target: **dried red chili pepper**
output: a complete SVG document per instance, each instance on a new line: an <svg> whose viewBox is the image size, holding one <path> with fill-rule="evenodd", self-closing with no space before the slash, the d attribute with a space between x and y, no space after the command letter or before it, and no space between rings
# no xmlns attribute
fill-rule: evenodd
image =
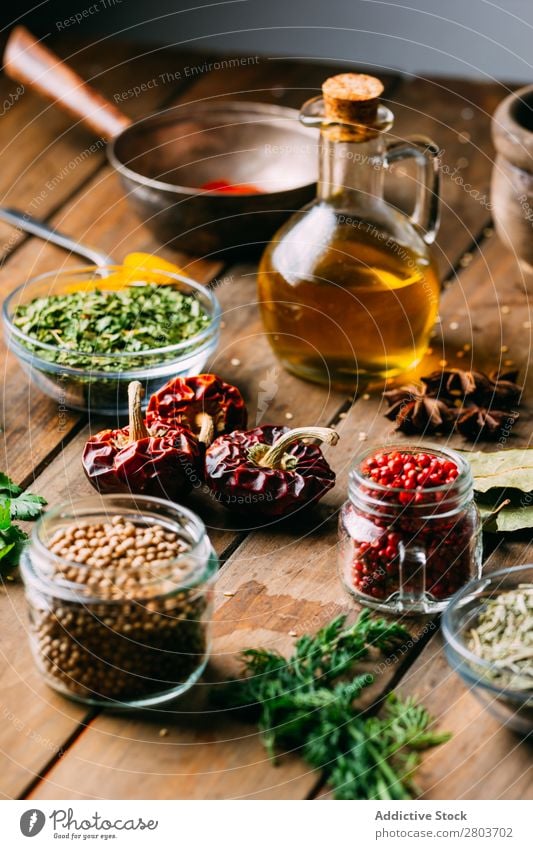
<svg viewBox="0 0 533 849"><path fill-rule="evenodd" d="M82 458L83 467L90 482L99 492L129 492L160 496L174 501L190 491L200 464L200 449L196 439L187 429L154 419L148 429L141 413L142 385L137 380L128 386L130 424L122 429L100 431L87 441Z"/></svg>
<svg viewBox="0 0 533 849"><path fill-rule="evenodd" d="M206 480L212 491L226 507L255 516L270 517L281 517L297 511L301 506L316 503L335 483L335 475L318 446L305 443L304 439L315 439L334 445L338 440L338 435L333 429L316 427L289 429L282 426L265 426L246 431L237 431L220 437L206 450L205 465Z"/></svg>
<svg viewBox="0 0 533 849"><path fill-rule="evenodd" d="M217 436L239 429L245 428L247 423L247 410L240 391L234 386L225 382L215 374L203 374L192 377L184 378L178 377L173 379L151 396L147 410L147 424L157 420L164 420L167 424L185 426L194 433L201 442L208 444Z"/></svg>

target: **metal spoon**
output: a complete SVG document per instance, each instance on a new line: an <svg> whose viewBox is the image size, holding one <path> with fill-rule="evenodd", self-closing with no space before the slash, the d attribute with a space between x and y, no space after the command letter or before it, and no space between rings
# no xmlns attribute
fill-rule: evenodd
<svg viewBox="0 0 533 849"><path fill-rule="evenodd" d="M42 221L20 211L10 208L0 207L0 218L15 227L78 255L98 266L114 265L113 258L101 251L83 244L59 232Z"/></svg>

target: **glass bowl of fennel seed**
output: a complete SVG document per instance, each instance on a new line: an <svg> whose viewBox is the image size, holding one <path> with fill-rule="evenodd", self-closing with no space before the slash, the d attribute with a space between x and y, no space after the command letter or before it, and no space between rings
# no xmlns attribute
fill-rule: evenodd
<svg viewBox="0 0 533 849"><path fill-rule="evenodd" d="M522 734L528 734L533 728L533 565L529 564L499 570L469 583L453 597L443 617L443 631L447 659L476 698L505 726Z"/></svg>

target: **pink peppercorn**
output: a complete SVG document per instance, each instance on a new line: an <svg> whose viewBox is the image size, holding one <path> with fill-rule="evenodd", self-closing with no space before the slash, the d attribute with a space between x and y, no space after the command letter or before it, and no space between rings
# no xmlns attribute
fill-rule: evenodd
<svg viewBox="0 0 533 849"><path fill-rule="evenodd" d="M362 600L378 606L405 611L412 609L426 612L443 609L446 600L480 570L481 558L479 517L474 505L471 473L467 462L450 450L392 447L368 454L357 463L350 477L350 499L342 508L340 520L340 563L343 580L350 591Z"/></svg>

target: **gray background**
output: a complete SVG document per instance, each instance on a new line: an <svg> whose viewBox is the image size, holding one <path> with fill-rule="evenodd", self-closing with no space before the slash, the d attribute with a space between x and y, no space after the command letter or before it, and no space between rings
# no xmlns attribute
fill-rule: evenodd
<svg viewBox="0 0 533 849"><path fill-rule="evenodd" d="M95 5L99 9L80 23L69 24L63 31L74 35L115 35L137 41L182 45L204 52L280 55L336 60L344 66L365 65L422 74L427 73L502 79L512 81L533 80L533 0L370 0L236 0L220 3L203 0L46 0L34 11L25 0L17 0L9 9L10 18L18 16L42 35L56 33L62 19ZM2 15L5 26L9 24L6 3Z"/></svg>

